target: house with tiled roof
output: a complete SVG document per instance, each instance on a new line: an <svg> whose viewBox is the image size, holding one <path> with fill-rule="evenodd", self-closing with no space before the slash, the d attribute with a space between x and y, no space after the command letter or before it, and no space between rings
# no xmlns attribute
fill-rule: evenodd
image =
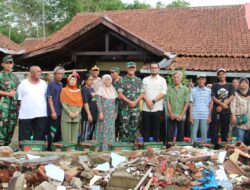
<svg viewBox="0 0 250 190"><path fill-rule="evenodd" d="M250 78L250 4L244 5L171 9L170 8L162 9L131 10L90 13L84 13L78 14L66 25L60 30L43 40L39 40L31 45L25 44L26 54L19 58L18 62L26 65L39 64L45 69L51 69L58 65L62 65L66 67L84 68L88 69L94 65L98 65L102 70L107 71L113 66L117 66L124 70L126 61L134 61L138 63L141 73L148 73L147 63L153 62L159 62L164 68L161 73L169 73L169 71L176 69L185 69L188 75L195 75L204 72L209 76L215 76L215 71L219 68L223 67L227 70L230 77L245 76Z"/></svg>
<svg viewBox="0 0 250 190"><path fill-rule="evenodd" d="M25 52L24 48L22 47L18 44L11 40L6 36L0 33L0 63L2 59L5 55L12 54L12 55L21 54Z"/></svg>

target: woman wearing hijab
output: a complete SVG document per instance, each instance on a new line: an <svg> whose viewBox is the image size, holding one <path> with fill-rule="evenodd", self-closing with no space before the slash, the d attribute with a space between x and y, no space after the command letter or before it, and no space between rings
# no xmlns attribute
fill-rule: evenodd
<svg viewBox="0 0 250 190"><path fill-rule="evenodd" d="M96 94L97 99L98 115L97 125L94 132L94 137L98 142L102 143L102 145L101 149L105 151L109 150L109 145L113 142L115 141L115 126L116 112L115 99L118 97L117 93L115 89L112 85L112 79L110 75L104 75L102 78L102 84L98 90Z"/></svg>
<svg viewBox="0 0 250 190"><path fill-rule="evenodd" d="M244 78L241 78L239 81L239 88L236 90L234 99L232 101L230 106L232 114L232 124L233 122L235 129L236 127L236 135L237 141L239 141L243 142L246 140L247 132L249 132L250 126L250 99L249 83L248 79Z"/></svg>
<svg viewBox="0 0 250 190"><path fill-rule="evenodd" d="M60 96L60 100L62 104L61 126L63 142L70 143L77 143L78 132L80 124L81 116L81 110L83 106L83 102L81 92L77 85L77 79L75 75L72 74L68 76L67 81L67 87L63 88Z"/></svg>

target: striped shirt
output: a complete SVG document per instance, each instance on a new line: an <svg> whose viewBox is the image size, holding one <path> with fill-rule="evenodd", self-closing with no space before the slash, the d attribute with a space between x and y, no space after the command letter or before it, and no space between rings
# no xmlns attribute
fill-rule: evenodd
<svg viewBox="0 0 250 190"><path fill-rule="evenodd" d="M208 87L201 88L198 86L194 88L193 87L190 98L190 102L192 103L193 108L192 113L193 119L208 119L209 111L209 104L211 101L211 89L207 88Z"/></svg>

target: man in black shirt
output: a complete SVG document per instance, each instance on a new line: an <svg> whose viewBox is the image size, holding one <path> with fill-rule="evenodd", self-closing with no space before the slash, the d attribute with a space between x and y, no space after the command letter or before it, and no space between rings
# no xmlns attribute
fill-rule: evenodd
<svg viewBox="0 0 250 190"><path fill-rule="evenodd" d="M227 83L226 78L226 73L225 69L218 69L217 72L217 77L219 81L218 83L213 84L211 92L212 100L213 100L212 121L212 132L211 130L212 136L212 142L215 146L216 149L220 148L220 146L218 143L218 134L220 131L222 143L223 142L227 142L228 135L229 131L230 115L230 104L234 96L234 89L231 83Z"/></svg>

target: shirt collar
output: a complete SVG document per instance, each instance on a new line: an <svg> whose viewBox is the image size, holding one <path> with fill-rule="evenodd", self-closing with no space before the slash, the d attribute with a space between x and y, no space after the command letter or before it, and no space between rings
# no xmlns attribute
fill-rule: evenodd
<svg viewBox="0 0 250 190"><path fill-rule="evenodd" d="M159 75L158 73L156 76L154 76L150 75L150 78L153 79L158 79Z"/></svg>
<svg viewBox="0 0 250 190"><path fill-rule="evenodd" d="M179 88L183 88L184 87L181 83L179 86ZM177 89L175 87L177 86L173 85L174 88Z"/></svg>
<svg viewBox="0 0 250 190"><path fill-rule="evenodd" d="M204 90L205 91L206 90L206 86L205 86L202 88L201 89L198 85L197 88L199 90Z"/></svg>

